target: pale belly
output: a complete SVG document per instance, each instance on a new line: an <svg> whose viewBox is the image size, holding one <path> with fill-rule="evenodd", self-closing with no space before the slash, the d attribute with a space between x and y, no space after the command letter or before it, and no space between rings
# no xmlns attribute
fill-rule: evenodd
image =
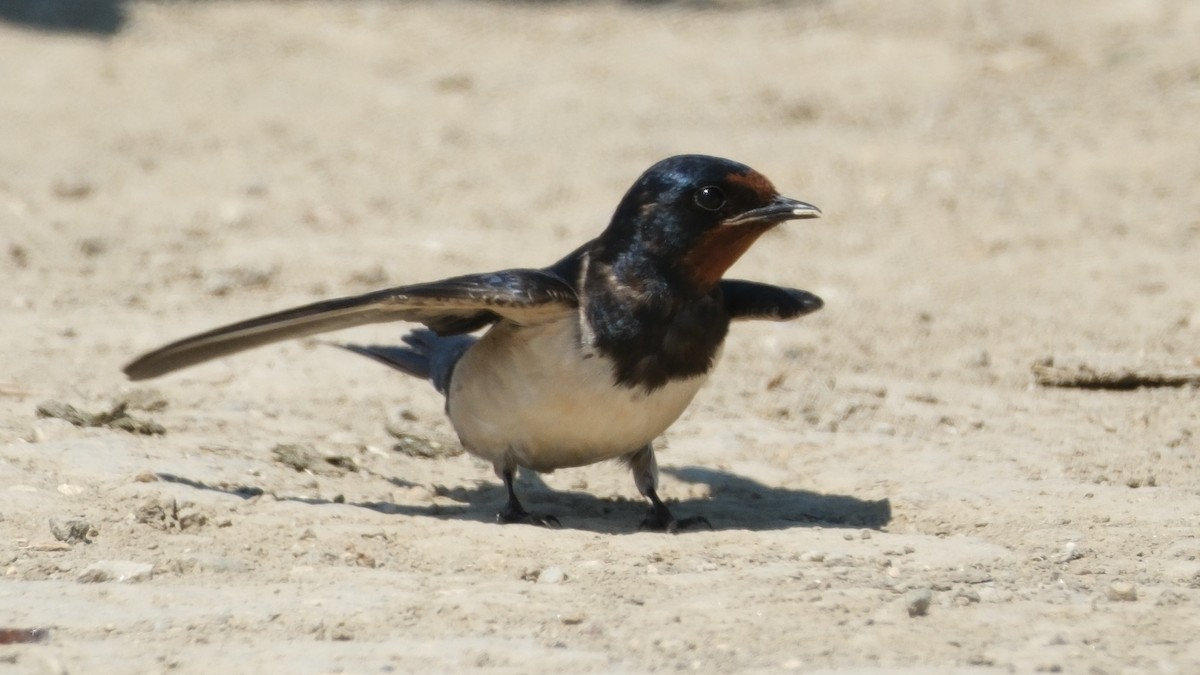
<svg viewBox="0 0 1200 675"><path fill-rule="evenodd" d="M497 325L468 350L454 370L447 405L448 415L465 448L501 468L517 465L539 471L583 465L617 457L636 451L663 433L682 413L707 378L701 376L670 382L655 391L614 386L610 362L597 354L586 358L580 351L577 323L570 319L538 326L519 328L504 324Z"/></svg>

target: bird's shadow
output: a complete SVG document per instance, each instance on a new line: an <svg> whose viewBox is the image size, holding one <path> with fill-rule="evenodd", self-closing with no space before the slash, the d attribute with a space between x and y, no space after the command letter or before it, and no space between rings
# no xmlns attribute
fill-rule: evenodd
<svg viewBox="0 0 1200 675"><path fill-rule="evenodd" d="M712 529L765 531L815 526L880 529L891 521L891 505L889 499L865 500L850 496L768 486L736 474L698 467L664 468L663 472L684 483L708 486L709 497L667 501L674 515L681 519L702 515L711 523ZM636 534L648 504L639 498L601 498L582 491L553 490L534 472L522 472L517 482L518 493L529 512L558 516L562 528L610 534ZM493 522L506 497L502 484L482 481L472 486L432 486L438 499L432 504L415 505L386 502L351 502L341 497L329 498L275 495L280 501L295 501L315 505L344 504L392 515ZM160 480L249 499L266 493L261 487L214 485L168 473L157 473ZM416 485L394 477L388 481L403 488Z"/></svg>

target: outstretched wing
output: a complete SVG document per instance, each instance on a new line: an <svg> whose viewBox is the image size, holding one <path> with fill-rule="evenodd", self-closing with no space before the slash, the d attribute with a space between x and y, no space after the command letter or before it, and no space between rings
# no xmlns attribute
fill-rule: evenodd
<svg viewBox="0 0 1200 675"><path fill-rule="evenodd" d="M824 303L818 296L803 290L787 288L749 281L728 279L719 282L719 287L732 320L763 320L782 321L794 319L814 312L822 308Z"/></svg>
<svg viewBox="0 0 1200 675"><path fill-rule="evenodd" d="M407 321L422 323L440 335L467 333L503 318L521 324L536 324L567 314L578 306L577 296L570 285L558 277L540 270L516 269L490 273L469 275L438 281L377 291L365 294L323 301L235 323L180 340L143 355L126 366L123 371L132 380L147 379L215 358L274 342L372 323Z"/></svg>

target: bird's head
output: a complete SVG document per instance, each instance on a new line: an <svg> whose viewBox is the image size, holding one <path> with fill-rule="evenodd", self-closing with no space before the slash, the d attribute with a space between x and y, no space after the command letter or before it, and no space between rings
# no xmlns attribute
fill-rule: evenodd
<svg viewBox="0 0 1200 675"><path fill-rule="evenodd" d="M762 234L784 221L819 217L821 210L810 204L781 196L769 180L748 166L722 158L698 155L679 155L660 161L644 172L622 199L609 226L600 237L601 250L614 263L620 266L622 258L652 260L659 269L667 270L700 293L708 293L723 275Z"/></svg>

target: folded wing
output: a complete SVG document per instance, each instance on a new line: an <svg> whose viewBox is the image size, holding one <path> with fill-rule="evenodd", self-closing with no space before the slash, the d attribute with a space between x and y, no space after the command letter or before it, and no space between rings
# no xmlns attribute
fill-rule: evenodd
<svg viewBox="0 0 1200 675"><path fill-rule="evenodd" d="M373 323L404 321L420 323L442 336L470 332L502 319L521 324L538 324L569 313L579 305L576 294L570 285L557 276L539 270L517 269L490 273L469 275L438 281L377 291L365 294L323 301L235 323L180 340L143 355L126 366L123 371L132 380L148 379L209 360L274 342Z"/></svg>
<svg viewBox="0 0 1200 675"><path fill-rule="evenodd" d="M823 302L818 296L803 290L787 288L749 281L728 279L720 281L719 286L732 320L761 320L784 321L794 319L815 312L823 307Z"/></svg>

